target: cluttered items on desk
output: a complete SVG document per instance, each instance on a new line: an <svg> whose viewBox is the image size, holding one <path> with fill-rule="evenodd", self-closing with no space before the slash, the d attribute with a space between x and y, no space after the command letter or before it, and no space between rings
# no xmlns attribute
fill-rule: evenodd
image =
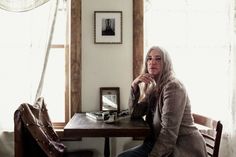
<svg viewBox="0 0 236 157"><path fill-rule="evenodd" d="M129 117L129 111L127 110L123 110L119 113L115 112L103 111L87 112L86 111L86 116L87 116L95 120L100 121L104 121L106 123L113 123L121 119Z"/></svg>
<svg viewBox="0 0 236 157"><path fill-rule="evenodd" d="M103 120L102 113L103 112L98 111L96 112L86 112L86 116L90 117L91 118L96 120L101 121Z"/></svg>

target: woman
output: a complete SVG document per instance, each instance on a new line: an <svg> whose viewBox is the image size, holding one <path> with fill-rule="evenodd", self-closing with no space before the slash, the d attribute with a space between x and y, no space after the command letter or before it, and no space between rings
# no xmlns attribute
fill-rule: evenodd
<svg viewBox="0 0 236 157"><path fill-rule="evenodd" d="M207 154L204 139L198 130L194 125L189 98L184 86L179 80L174 77L173 73L172 64L170 58L165 50L157 46L150 48L146 56L144 67L140 75L132 81L131 90L131 95L129 101L129 105L131 113L131 118L136 119L145 116L146 120L150 127L150 133L144 140L143 144L131 149L127 150L119 155L119 157L207 157Z"/></svg>

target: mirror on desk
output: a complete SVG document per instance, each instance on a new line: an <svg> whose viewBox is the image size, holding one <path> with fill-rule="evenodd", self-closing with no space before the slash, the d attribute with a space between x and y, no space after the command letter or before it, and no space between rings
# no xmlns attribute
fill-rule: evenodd
<svg viewBox="0 0 236 157"><path fill-rule="evenodd" d="M119 112L120 110L120 94L119 87L101 87L100 90L100 110L103 111L114 111Z"/></svg>

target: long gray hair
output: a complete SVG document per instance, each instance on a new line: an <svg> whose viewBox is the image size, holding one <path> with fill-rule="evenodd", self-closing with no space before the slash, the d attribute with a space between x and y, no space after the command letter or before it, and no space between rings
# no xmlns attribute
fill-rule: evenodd
<svg viewBox="0 0 236 157"><path fill-rule="evenodd" d="M167 51L164 49L158 46L154 46L150 48L147 53L145 59L141 73L142 74L148 73L147 65L148 57L151 51L154 50L159 51L161 56L161 70L159 75L155 78L155 82L153 82L149 84L140 83L140 95L139 102L142 101L147 101L147 99L150 95L152 92L156 92L160 91L165 84L170 80L173 78L174 73L171 59Z"/></svg>

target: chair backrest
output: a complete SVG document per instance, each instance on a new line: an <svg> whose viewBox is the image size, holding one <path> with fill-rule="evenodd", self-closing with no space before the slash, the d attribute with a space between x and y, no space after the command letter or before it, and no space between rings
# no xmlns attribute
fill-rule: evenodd
<svg viewBox="0 0 236 157"><path fill-rule="evenodd" d="M223 127L222 123L218 120L213 119L205 116L193 113L193 115L194 121L196 125L200 131L204 138L206 143L207 152L209 157L218 157L220 145L222 132Z"/></svg>

